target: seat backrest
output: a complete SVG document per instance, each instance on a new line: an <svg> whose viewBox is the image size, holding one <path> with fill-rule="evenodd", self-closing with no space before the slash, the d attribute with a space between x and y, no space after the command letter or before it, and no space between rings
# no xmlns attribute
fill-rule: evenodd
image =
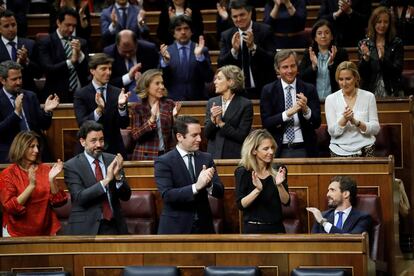
<svg viewBox="0 0 414 276"><path fill-rule="evenodd" d="M205 276L255 276L260 275L260 271L257 267L249 266L209 266L205 268L204 273Z"/></svg>
<svg viewBox="0 0 414 276"><path fill-rule="evenodd" d="M213 218L213 222L214 228L216 234L225 232L224 231L224 208L223 199L219 199L209 195L208 197L209 199L209 203Z"/></svg>
<svg viewBox="0 0 414 276"><path fill-rule="evenodd" d="M330 268L296 268L291 272L291 276L345 276L349 275L346 270L342 269Z"/></svg>
<svg viewBox="0 0 414 276"><path fill-rule="evenodd" d="M121 206L128 228L128 232L131 234L155 234L156 228L156 219L157 215L156 210L155 197L153 193L149 191L132 191L131 198L127 201L121 201Z"/></svg>
<svg viewBox="0 0 414 276"><path fill-rule="evenodd" d="M282 204L283 223L286 231L286 233L301 233L302 231L302 226L301 222L300 217L299 198L295 192L289 192L290 196L290 202L289 206L285 206Z"/></svg>
<svg viewBox="0 0 414 276"><path fill-rule="evenodd" d="M61 228L57 233L57 235L61 235L65 233L65 229L68 223L68 221L71 211L71 196L69 192L66 192L67 197L67 201L66 204L60 207L57 207L53 208L61 224Z"/></svg>
<svg viewBox="0 0 414 276"><path fill-rule="evenodd" d="M180 273L177 267L173 266L126 266L123 270L123 276L176 276L180 275Z"/></svg>
<svg viewBox="0 0 414 276"><path fill-rule="evenodd" d="M61 271L37 271L33 272L19 272L14 275L18 276L70 276L70 274L69 272Z"/></svg>

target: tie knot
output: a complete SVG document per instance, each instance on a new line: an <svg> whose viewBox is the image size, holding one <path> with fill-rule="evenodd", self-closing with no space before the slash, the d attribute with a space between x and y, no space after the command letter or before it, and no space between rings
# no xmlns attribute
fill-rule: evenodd
<svg viewBox="0 0 414 276"><path fill-rule="evenodd" d="M344 213L343 211L338 211L337 213L340 218Z"/></svg>
<svg viewBox="0 0 414 276"><path fill-rule="evenodd" d="M15 45L17 44L13 41L9 41L8 44L13 47L17 46Z"/></svg>
<svg viewBox="0 0 414 276"><path fill-rule="evenodd" d="M290 85L289 84L286 88L286 91L289 92L291 91L293 87Z"/></svg>
<svg viewBox="0 0 414 276"><path fill-rule="evenodd" d="M97 159L96 158L93 162L96 166L100 166L100 161Z"/></svg>
<svg viewBox="0 0 414 276"><path fill-rule="evenodd" d="M102 95L104 93L105 89L105 88L106 87L102 86L98 88L98 90Z"/></svg>

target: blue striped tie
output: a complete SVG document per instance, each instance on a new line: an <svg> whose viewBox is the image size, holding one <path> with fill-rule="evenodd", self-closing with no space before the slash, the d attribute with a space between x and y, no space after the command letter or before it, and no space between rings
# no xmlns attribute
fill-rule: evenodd
<svg viewBox="0 0 414 276"><path fill-rule="evenodd" d="M289 144L292 143L295 137L294 128L294 121L293 117L287 121L286 136ZM289 85L286 89L287 92L286 93L285 106L286 110L292 107L293 105L293 101L291 93L291 91L293 87Z"/></svg>
<svg viewBox="0 0 414 276"><path fill-rule="evenodd" d="M69 90L73 92L78 88L77 77L76 69L72 68L70 69L69 70ZM67 39L63 39L64 45L65 54L68 59L71 59L72 53L72 48L68 40Z"/></svg>

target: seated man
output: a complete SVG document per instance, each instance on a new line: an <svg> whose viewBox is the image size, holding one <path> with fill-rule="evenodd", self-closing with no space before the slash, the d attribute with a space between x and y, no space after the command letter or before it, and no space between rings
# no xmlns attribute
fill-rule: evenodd
<svg viewBox="0 0 414 276"><path fill-rule="evenodd" d="M369 232L371 225L371 218L368 214L355 209L353 206L356 202L357 190L356 182L352 179L346 176L337 176L332 178L329 186L327 195L328 201L328 206L330 209L322 213L321 211L314 207L308 207L307 210L313 214L316 221L312 229L312 233L339 233L358 234L364 232Z"/></svg>

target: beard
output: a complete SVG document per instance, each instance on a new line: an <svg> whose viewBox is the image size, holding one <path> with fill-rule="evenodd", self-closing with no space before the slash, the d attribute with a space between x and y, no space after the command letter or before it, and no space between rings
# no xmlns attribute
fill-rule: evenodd
<svg viewBox="0 0 414 276"><path fill-rule="evenodd" d="M103 149L104 148L98 148L91 151L92 150L86 150L87 153L94 158L97 159L102 155Z"/></svg>
<svg viewBox="0 0 414 276"><path fill-rule="evenodd" d="M335 199L329 198L328 199L328 208L332 208L336 209L338 206L342 204L342 200L338 201L333 200Z"/></svg>

